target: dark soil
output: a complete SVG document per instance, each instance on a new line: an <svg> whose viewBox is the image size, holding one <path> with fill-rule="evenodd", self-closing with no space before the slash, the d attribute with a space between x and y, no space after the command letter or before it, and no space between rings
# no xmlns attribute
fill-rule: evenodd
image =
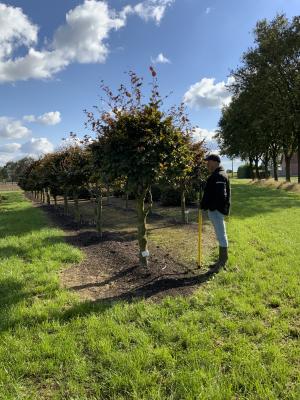
<svg viewBox="0 0 300 400"><path fill-rule="evenodd" d="M211 279L215 272L211 270L206 270L196 266L192 268L175 260L163 249L153 243L149 244L150 257L148 268L140 267L138 257L138 245L135 234L131 232L104 232L101 240L97 232L90 227L78 227L71 218L58 214L52 206L41 205L41 207L48 215L53 224L65 230L65 239L68 243L81 249L85 254L85 259L81 263L61 272L61 281L63 286L78 293L83 300L131 300L135 298L150 298L157 301L167 296L185 296L189 295L202 284Z"/></svg>

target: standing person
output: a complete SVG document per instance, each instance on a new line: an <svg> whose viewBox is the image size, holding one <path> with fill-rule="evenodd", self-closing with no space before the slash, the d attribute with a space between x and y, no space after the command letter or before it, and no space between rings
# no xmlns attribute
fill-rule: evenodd
<svg viewBox="0 0 300 400"><path fill-rule="evenodd" d="M208 216L213 225L219 245L219 257L218 262L212 266L217 269L225 266L228 259L228 242L224 217L229 214L230 208L230 195L231 195L229 179L221 163L221 158L215 154L211 154L205 158L208 170L211 174L208 178L205 185L203 197L201 203L201 209L208 210Z"/></svg>

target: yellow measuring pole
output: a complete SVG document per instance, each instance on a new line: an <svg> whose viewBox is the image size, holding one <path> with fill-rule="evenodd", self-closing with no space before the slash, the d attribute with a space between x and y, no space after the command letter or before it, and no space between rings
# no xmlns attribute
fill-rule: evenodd
<svg viewBox="0 0 300 400"><path fill-rule="evenodd" d="M202 211L200 207L198 209L198 267L202 266L201 265L202 253Z"/></svg>

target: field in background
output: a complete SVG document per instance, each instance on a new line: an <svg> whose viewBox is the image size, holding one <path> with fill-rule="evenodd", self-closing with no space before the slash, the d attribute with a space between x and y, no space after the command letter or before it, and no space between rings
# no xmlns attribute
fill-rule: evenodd
<svg viewBox="0 0 300 400"><path fill-rule="evenodd" d="M280 189L288 191L296 192L300 193L300 184L298 184L298 178L296 177L292 177L290 182L285 182L287 181L283 178L279 178L279 180L277 181L273 180L275 179L271 179L265 180L265 179L252 182L256 185L263 186L264 186L275 189Z"/></svg>
<svg viewBox="0 0 300 400"><path fill-rule="evenodd" d="M0 183L0 192L7 191L17 191L21 190L16 183Z"/></svg>

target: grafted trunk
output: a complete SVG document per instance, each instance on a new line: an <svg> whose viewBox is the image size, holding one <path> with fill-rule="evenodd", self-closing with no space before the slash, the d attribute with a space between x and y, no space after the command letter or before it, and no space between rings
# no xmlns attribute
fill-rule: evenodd
<svg viewBox="0 0 300 400"><path fill-rule="evenodd" d="M129 195L128 191L126 191L125 206L126 210L128 210L128 205Z"/></svg>
<svg viewBox="0 0 300 400"><path fill-rule="evenodd" d="M67 192L64 192L64 214L68 214L69 208L68 201L68 197Z"/></svg>
<svg viewBox="0 0 300 400"><path fill-rule="evenodd" d="M152 206L152 197L150 197L150 204L147 210L145 210L145 200L147 191L145 191L138 195L136 200L136 204L138 221L138 234L139 252L140 266L147 266L148 264L149 253L147 245L147 240L146 221L147 215Z"/></svg>
<svg viewBox="0 0 300 400"><path fill-rule="evenodd" d="M45 190L47 202L48 205L52 204L51 203L50 195L49 190L47 187Z"/></svg>
<svg viewBox="0 0 300 400"><path fill-rule="evenodd" d="M149 212L150 215L151 214L153 206L153 202L152 191L150 187L148 194L149 195L148 199L148 203L147 216Z"/></svg>
<svg viewBox="0 0 300 400"><path fill-rule="evenodd" d="M111 204L110 203L110 188L108 184L106 188L107 192L107 205Z"/></svg>
<svg viewBox="0 0 300 400"><path fill-rule="evenodd" d="M186 205L185 191L183 187L181 190L181 213L182 223L186 224L187 222Z"/></svg>
<svg viewBox="0 0 300 400"><path fill-rule="evenodd" d="M75 189L73 192L74 204L74 214L76 223L78 223L80 222L80 218L79 205L78 193Z"/></svg>
<svg viewBox="0 0 300 400"><path fill-rule="evenodd" d="M103 223L103 217L102 219L103 213L103 201L102 192L100 192L96 197L96 227L97 231L100 235L101 239L102 237L103 231L102 227Z"/></svg>

